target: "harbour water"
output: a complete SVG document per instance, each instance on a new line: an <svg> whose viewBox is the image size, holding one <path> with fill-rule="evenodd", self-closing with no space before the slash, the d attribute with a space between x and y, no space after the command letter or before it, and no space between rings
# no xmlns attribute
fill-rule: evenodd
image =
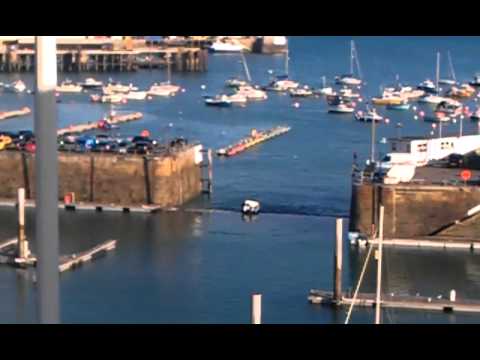
<svg viewBox="0 0 480 360"><path fill-rule="evenodd" d="M343 323L346 311L311 305L306 301L310 288L330 289L332 285L332 262L334 217L348 217L352 160L355 151L361 161L368 157L370 146L370 125L355 121L351 115L329 115L323 98L294 99L286 95L270 93L267 101L249 103L246 107L214 108L204 106L202 95L220 93L227 78L243 73L239 55L212 54L209 58L209 72L173 74L172 81L184 87L186 91L168 99L160 98L113 106L116 111L142 111L143 120L123 125L115 131L125 135L135 135L145 128L164 141L180 135L215 149L230 144L249 133L252 128L263 129L285 124L293 128L289 133L234 157L214 160L214 192L211 199L203 198L186 205L188 209L217 209L210 212L193 211L155 214L60 213L61 252L66 253L82 250L108 239L118 239L118 248L102 259L61 275L61 320L67 323L249 323L250 293L263 293L263 322L268 323ZM471 80L480 67L477 60L480 54L477 37L354 37L366 85L362 93L364 97L377 95L381 86L393 84L398 73L402 82L414 85L435 75L435 51L444 53L442 75L447 75L446 51L450 49L458 80ZM457 297L480 298L480 260L477 255L465 251L416 249L387 249L384 260L385 292L448 296L449 289L456 289ZM331 81L334 76L349 71L349 37L290 37L290 75L294 80L320 87L323 74ZM35 322L35 287L25 271L2 267L0 271L1 300L0 323ZM58 108L60 128L70 124L98 120L110 110L110 106L90 103L87 95L62 95ZM384 323L462 323L480 321L479 315L426 313L415 311L384 311ZM377 126L378 140L397 135L397 122L402 122L401 134L428 135L432 125L414 120L412 112L387 111L378 107L392 121ZM166 73L162 70L144 70L134 73L96 74L59 74L60 80L67 77L77 82L90 75L103 80L110 78L147 89L154 81L165 81ZM250 54L246 56L254 83L268 83L270 69L282 72L285 57ZM354 287L366 253L345 243L344 287ZM33 105L32 95L1 94L0 110L10 110ZM262 204L262 214L252 221L245 221L237 211L245 198L257 198ZM0 239L15 237L15 212L11 209L0 209ZM0 130L32 129L33 119L28 116L0 122ZM374 316L373 310L355 309L352 323L372 323ZM33 74L0 74L0 81L7 82L20 78L32 89ZM374 268L368 270L362 291L371 292L376 288ZM34 242L33 211L27 211L27 236ZM464 132L477 132L477 124L464 120ZM458 132L458 123L444 127L444 132ZM379 143L379 152L387 150Z"/></svg>

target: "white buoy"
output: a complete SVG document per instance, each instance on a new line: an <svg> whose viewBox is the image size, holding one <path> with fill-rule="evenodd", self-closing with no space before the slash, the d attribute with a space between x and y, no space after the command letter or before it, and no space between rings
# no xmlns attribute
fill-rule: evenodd
<svg viewBox="0 0 480 360"><path fill-rule="evenodd" d="M418 107L414 106L411 108L415 111L418 109L416 108Z"/></svg>
<svg viewBox="0 0 480 360"><path fill-rule="evenodd" d="M433 300L431 298L430 296L427 300L429 303Z"/></svg>
<svg viewBox="0 0 480 360"><path fill-rule="evenodd" d="M299 108L300 106L301 105L297 102L293 103L293 105L295 108Z"/></svg>
<svg viewBox="0 0 480 360"><path fill-rule="evenodd" d="M457 121L458 120L454 119L451 121L455 124Z"/></svg>
<svg viewBox="0 0 480 360"><path fill-rule="evenodd" d="M206 89L206 85L201 85L201 89L204 90Z"/></svg>
<svg viewBox="0 0 480 360"><path fill-rule="evenodd" d="M456 300L456 292L453 288L450 292L450 300L451 302L455 302Z"/></svg>
<svg viewBox="0 0 480 360"><path fill-rule="evenodd" d="M414 120L418 120L418 116L416 114L414 117Z"/></svg>
<svg viewBox="0 0 480 360"><path fill-rule="evenodd" d="M186 91L185 87L184 89L183 87L181 90L182 93L185 93Z"/></svg>
<svg viewBox="0 0 480 360"><path fill-rule="evenodd" d="M169 123L169 127L173 127L173 123Z"/></svg>

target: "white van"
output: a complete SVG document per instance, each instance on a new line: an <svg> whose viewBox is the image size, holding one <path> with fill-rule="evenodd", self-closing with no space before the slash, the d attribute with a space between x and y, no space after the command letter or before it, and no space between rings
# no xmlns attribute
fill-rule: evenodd
<svg viewBox="0 0 480 360"><path fill-rule="evenodd" d="M413 155L410 153L404 153L397 152L393 153L388 153L380 160L379 165L378 167L383 170L387 170L391 168L392 166L397 165L411 165L415 166L416 162Z"/></svg>

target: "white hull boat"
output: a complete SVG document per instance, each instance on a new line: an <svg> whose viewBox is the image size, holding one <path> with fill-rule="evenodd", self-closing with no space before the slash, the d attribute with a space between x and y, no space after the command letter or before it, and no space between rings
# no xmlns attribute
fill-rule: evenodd
<svg viewBox="0 0 480 360"><path fill-rule="evenodd" d="M217 41L210 46L209 50L212 52L228 53L237 52L241 52L244 50L243 46L236 44L225 42Z"/></svg>
<svg viewBox="0 0 480 360"><path fill-rule="evenodd" d="M145 91L132 91L124 95L124 99L125 98L129 100L145 100L147 96L147 92Z"/></svg>

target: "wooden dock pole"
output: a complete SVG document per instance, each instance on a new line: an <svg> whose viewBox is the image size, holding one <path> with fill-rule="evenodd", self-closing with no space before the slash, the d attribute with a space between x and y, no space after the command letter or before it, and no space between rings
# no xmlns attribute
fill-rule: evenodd
<svg viewBox="0 0 480 360"><path fill-rule="evenodd" d="M336 222L336 239L334 259L334 291L333 289L334 297L334 303L339 304L342 300L342 251L343 229L343 219L337 217Z"/></svg>
<svg viewBox="0 0 480 360"><path fill-rule="evenodd" d="M379 225L379 231L378 254L377 261L378 261L377 268L377 278L376 301L376 307L375 320L375 324L380 324L381 320L381 290L382 268L382 246L383 236L384 214L384 206L382 205L380 206Z"/></svg>
<svg viewBox="0 0 480 360"><path fill-rule="evenodd" d="M261 307L262 295L257 293L252 295L251 314L251 323L254 324L261 324Z"/></svg>
<svg viewBox="0 0 480 360"><path fill-rule="evenodd" d="M18 257L24 259L29 257L30 253L27 240L25 234L25 189L21 187L18 191Z"/></svg>

